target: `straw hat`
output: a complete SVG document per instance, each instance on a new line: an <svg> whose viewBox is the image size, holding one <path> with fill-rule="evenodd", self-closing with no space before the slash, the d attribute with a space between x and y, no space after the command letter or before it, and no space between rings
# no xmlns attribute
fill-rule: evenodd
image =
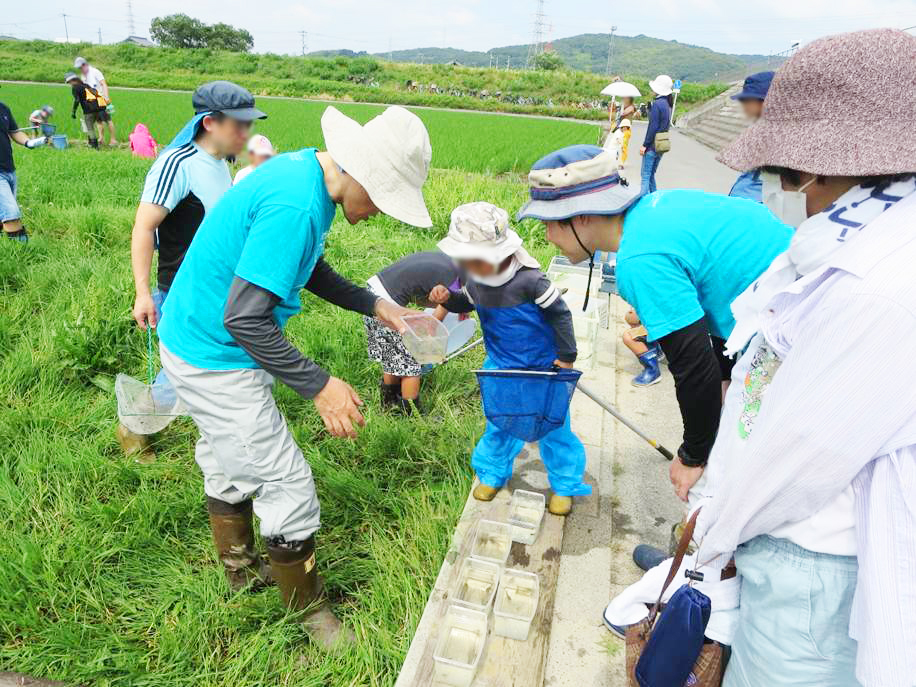
<svg viewBox="0 0 916 687"><path fill-rule="evenodd" d="M408 224L419 227L431 227L432 223L422 193L422 187L427 178L431 157L431 147L427 130L419 118L402 107L392 106L363 126L333 107L328 107L322 116L321 124L327 150L336 163L365 189L373 203L385 214Z"/></svg>
<svg viewBox="0 0 916 687"><path fill-rule="evenodd" d="M801 49L777 71L766 97L761 118L720 154L719 160L736 170L744 171L764 166L777 166L825 176L864 176L916 172L916 37L897 29L877 29L834 35L815 40Z"/></svg>
<svg viewBox="0 0 916 687"><path fill-rule="evenodd" d="M671 77L664 74L659 75L653 80L649 82L650 89L659 96L666 96L671 94L673 90L673 81Z"/></svg>
<svg viewBox="0 0 916 687"><path fill-rule="evenodd" d="M468 260L479 259L498 266L509 256L516 255L522 265L537 268L540 264L525 251L521 237L509 226L509 215L505 210L485 201L478 201L457 206L452 212L448 235L438 243L438 247L443 253L456 260Z"/></svg>

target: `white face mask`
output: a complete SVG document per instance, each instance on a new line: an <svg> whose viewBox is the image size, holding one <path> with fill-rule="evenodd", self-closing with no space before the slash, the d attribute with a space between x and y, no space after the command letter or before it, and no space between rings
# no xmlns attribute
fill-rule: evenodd
<svg viewBox="0 0 916 687"><path fill-rule="evenodd" d="M797 228L808 218L807 209L807 197L803 191L816 180L815 176L796 191L789 191L783 190L780 175L765 172L761 175L762 185L762 199L765 206L779 219L787 225Z"/></svg>

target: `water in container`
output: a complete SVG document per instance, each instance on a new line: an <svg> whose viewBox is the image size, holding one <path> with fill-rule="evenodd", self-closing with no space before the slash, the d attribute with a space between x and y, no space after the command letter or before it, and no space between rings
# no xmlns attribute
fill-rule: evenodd
<svg viewBox="0 0 916 687"><path fill-rule="evenodd" d="M522 490L514 490L511 501L508 520L512 527L512 540L523 544L530 545L535 543L544 514L545 504L545 498L543 494Z"/></svg>
<svg viewBox="0 0 916 687"><path fill-rule="evenodd" d="M535 574L517 570L506 570L502 575L494 609L494 634L520 641L527 640L534 615L536 614L539 598L539 577Z"/></svg>
<svg viewBox="0 0 916 687"><path fill-rule="evenodd" d="M438 686L457 687L469 687L472 683L484 649L488 626L487 615L479 611L452 605L448 610L440 625L438 638L434 654L434 684Z"/></svg>
<svg viewBox="0 0 916 687"><path fill-rule="evenodd" d="M472 558L466 558L462 564L451 597L452 603L488 613L493 602L500 576L500 568L497 564Z"/></svg>
<svg viewBox="0 0 916 687"><path fill-rule="evenodd" d="M445 326L436 318L425 313L419 313L415 315L409 315L402 318L407 328L401 335L405 346L419 364L438 364L443 362L446 356L449 334Z"/></svg>
<svg viewBox="0 0 916 687"><path fill-rule="evenodd" d="M477 528L471 550L471 557L494 563L501 567L504 567L510 551L512 542L511 533L511 524L487 520L481 520Z"/></svg>

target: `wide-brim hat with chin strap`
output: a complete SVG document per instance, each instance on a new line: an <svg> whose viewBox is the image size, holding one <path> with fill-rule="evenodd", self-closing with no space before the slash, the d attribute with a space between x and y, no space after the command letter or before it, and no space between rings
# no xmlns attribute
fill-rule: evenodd
<svg viewBox="0 0 916 687"><path fill-rule="evenodd" d="M507 258L514 255L523 266L538 268L539 264L523 247L523 240L510 226L508 213L504 209L484 201L478 201L457 206L452 212L448 235L437 244L441 251L455 260L482 260L494 265L499 265Z"/></svg>
<svg viewBox="0 0 916 687"><path fill-rule="evenodd" d="M419 117L399 106L390 107L363 126L331 106L326 109L321 119L321 124L327 151L336 163L365 189L373 203L385 214L410 225L424 228L433 225L423 197L422 188L428 176L432 153L428 132Z"/></svg>
<svg viewBox="0 0 916 687"><path fill-rule="evenodd" d="M823 176L872 176L916 172L916 41L916 37L898 29L874 29L828 36L807 44L778 69L767 94L761 117L722 152L718 159L735 170L744 171L766 166L782 167Z"/></svg>
<svg viewBox="0 0 916 687"><path fill-rule="evenodd" d="M523 206L517 215L517 219L533 218L544 221L555 220L564 220L583 215L614 215L623 213L640 198L639 188L630 187L625 179L619 177L616 156L600 147L593 145L573 145L558 150L540 159L532 168L528 176L531 200Z"/></svg>

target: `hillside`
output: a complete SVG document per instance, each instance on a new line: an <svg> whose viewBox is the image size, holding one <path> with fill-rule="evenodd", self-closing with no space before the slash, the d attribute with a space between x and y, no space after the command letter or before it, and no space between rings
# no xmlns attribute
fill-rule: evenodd
<svg viewBox="0 0 916 687"><path fill-rule="evenodd" d="M605 119L607 99L598 94L608 81L604 76L576 70L546 71L492 69L434 64L393 63L371 57L299 57L264 54L222 52L205 49L144 48L131 45L60 44L42 41L0 41L0 74L3 79L61 83L64 73L71 70L74 56L83 55L102 70L111 86L139 87L192 90L202 82L215 79L232 79L257 94L313 98L357 102L397 104L535 114L586 119ZM726 85L686 83L679 100L679 112L719 94ZM650 95L645 80L631 79L644 94Z"/></svg>
<svg viewBox="0 0 916 687"><path fill-rule="evenodd" d="M614 73L631 75L649 79L660 73L669 73L672 77L692 82L702 82L736 80L744 77L749 68L764 68L767 63L767 55L738 55L719 53L708 48L640 35L635 37L615 36L612 67ZM431 64L446 64L457 62L464 66L477 67L488 67L498 58L500 66L524 66L530 47L526 44L493 48L487 52L432 47L392 51L392 61ZM553 41L551 45L570 68L604 74L607 66L608 48L608 34L584 34ZM353 57L367 55L346 50L313 52L317 56L331 57L340 55ZM377 53L374 57L388 59L390 53Z"/></svg>

